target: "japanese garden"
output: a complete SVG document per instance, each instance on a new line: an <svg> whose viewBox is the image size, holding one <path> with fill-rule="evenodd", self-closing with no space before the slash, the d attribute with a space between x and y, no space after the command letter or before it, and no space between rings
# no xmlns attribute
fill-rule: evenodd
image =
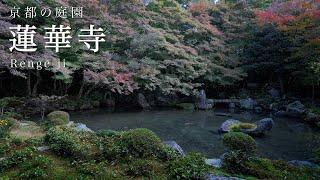
<svg viewBox="0 0 320 180"><path fill-rule="evenodd" d="M320 0L1 0L0 5L0 180L19 179L170 179L239 180L246 179L320 180Z"/></svg>

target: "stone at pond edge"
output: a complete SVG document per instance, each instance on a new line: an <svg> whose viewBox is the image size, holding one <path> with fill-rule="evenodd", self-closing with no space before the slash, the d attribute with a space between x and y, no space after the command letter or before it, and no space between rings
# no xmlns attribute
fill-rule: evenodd
<svg viewBox="0 0 320 180"><path fill-rule="evenodd" d="M205 162L207 165L217 168L221 168L222 166L222 160L220 159L206 159Z"/></svg>
<svg viewBox="0 0 320 180"><path fill-rule="evenodd" d="M299 101L295 101L295 102L288 104L287 107L286 111L290 113L292 113L301 114L305 112L305 106Z"/></svg>
<svg viewBox="0 0 320 180"><path fill-rule="evenodd" d="M258 103L251 98L246 98L248 99L244 99L240 100L240 108L244 109L253 110L254 108L257 104Z"/></svg>
<svg viewBox="0 0 320 180"><path fill-rule="evenodd" d="M185 154L183 150L180 145L178 145L176 141L164 141L163 144L164 144L168 147L174 150L178 153L183 156L185 156Z"/></svg>
<svg viewBox="0 0 320 180"><path fill-rule="evenodd" d="M67 126L75 129L75 131L80 132L94 132L84 124L80 123L75 123L72 121L70 121L67 125Z"/></svg>
<svg viewBox="0 0 320 180"><path fill-rule="evenodd" d="M231 126L237 124L241 123L240 121L233 119L229 119L224 122L222 124L219 129L219 132L225 133L230 131Z"/></svg>
<svg viewBox="0 0 320 180"><path fill-rule="evenodd" d="M308 161L293 160L291 161L288 162L288 163L294 166L300 167L313 168L317 168L317 165Z"/></svg>

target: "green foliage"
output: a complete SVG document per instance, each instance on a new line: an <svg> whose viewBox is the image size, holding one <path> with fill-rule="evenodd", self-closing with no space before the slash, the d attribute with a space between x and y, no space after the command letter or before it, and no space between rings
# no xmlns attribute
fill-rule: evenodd
<svg viewBox="0 0 320 180"><path fill-rule="evenodd" d="M245 164L254 154L256 150L257 146L255 140L250 136L246 134L239 132L229 132L223 136L222 140L223 144L230 150L228 152L224 154L223 161L223 168L229 172L234 173L245 173L247 169Z"/></svg>
<svg viewBox="0 0 320 180"><path fill-rule="evenodd" d="M122 152L126 154L130 155L134 157L140 158L153 157L157 157L158 153L161 149L163 145L160 139L156 134L151 131L147 129L141 129L135 129L127 131L122 134L121 143Z"/></svg>
<svg viewBox="0 0 320 180"><path fill-rule="evenodd" d="M205 175L205 174L209 172L209 168L205 163L205 159L201 154L197 153L191 153L186 156L182 158L176 160L169 163L167 167L167 172L169 175L171 179L203 179Z"/></svg>
<svg viewBox="0 0 320 180"><path fill-rule="evenodd" d="M160 164L153 160L141 159L133 159L135 160L131 160L125 168L125 173L130 176L135 177L150 177L154 174L156 169L159 168Z"/></svg>
<svg viewBox="0 0 320 180"><path fill-rule="evenodd" d="M230 130L234 132L241 132L241 130L246 129L255 129L257 126L255 124L249 123L237 123L239 124L235 124L230 127Z"/></svg>
<svg viewBox="0 0 320 180"><path fill-rule="evenodd" d="M232 151L238 151L249 154L250 155L254 154L257 148L257 146L255 140L250 136L246 134L239 132L231 132L223 135L222 141L224 145Z"/></svg>
<svg viewBox="0 0 320 180"><path fill-rule="evenodd" d="M99 154L99 150L97 146L97 138L95 134L88 132L77 132L73 129L67 127L55 126L57 127L50 128L47 133L45 139L45 140L50 146L53 151L60 155L66 156L70 156L74 158L86 159L92 157L96 156L98 152Z"/></svg>
<svg viewBox="0 0 320 180"><path fill-rule="evenodd" d="M50 113L46 116L53 125L64 125L68 123L70 117L68 113L63 111L54 111Z"/></svg>
<svg viewBox="0 0 320 180"><path fill-rule="evenodd" d="M19 165L21 169L20 177L23 178L44 178L48 176L47 171L51 164L51 160L46 157L42 155L37 155L39 156L36 156L29 161L27 161Z"/></svg>
<svg viewBox="0 0 320 180"><path fill-rule="evenodd" d="M267 159L257 158L253 158L255 159L252 159L246 163L247 173L248 174L252 175L260 179L296 179L300 180L309 179L319 179L320 177L320 169L312 169L296 167L289 164L283 161L275 161Z"/></svg>
<svg viewBox="0 0 320 180"><path fill-rule="evenodd" d="M2 118L4 119L0 119L0 139L3 138L4 138L8 135L9 131L9 130L16 122L16 120L12 118Z"/></svg>

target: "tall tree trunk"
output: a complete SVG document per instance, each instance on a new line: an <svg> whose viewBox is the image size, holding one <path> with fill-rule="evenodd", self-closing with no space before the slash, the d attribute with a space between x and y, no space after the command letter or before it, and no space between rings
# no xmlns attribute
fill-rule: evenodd
<svg viewBox="0 0 320 180"><path fill-rule="evenodd" d="M37 96L38 90L38 85L40 84L41 80L41 78L40 71L36 71L36 75L37 79L35 84L34 84L32 92L32 96Z"/></svg>

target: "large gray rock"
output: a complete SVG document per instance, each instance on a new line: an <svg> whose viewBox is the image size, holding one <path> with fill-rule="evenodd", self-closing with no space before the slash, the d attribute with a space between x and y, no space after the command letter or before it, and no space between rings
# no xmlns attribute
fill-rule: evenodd
<svg viewBox="0 0 320 180"><path fill-rule="evenodd" d="M207 103L206 94L204 90L200 90L198 97L198 100L197 105L198 109L202 110L206 110L207 108Z"/></svg>
<svg viewBox="0 0 320 180"><path fill-rule="evenodd" d="M295 101L295 102L288 104L287 107L286 112L294 114L298 114L300 115L305 112L305 106L299 101Z"/></svg>
<svg viewBox="0 0 320 180"><path fill-rule="evenodd" d="M248 99L244 99L240 100L240 108L249 110L253 110L254 108L257 104L258 103L251 98L246 98Z"/></svg>
<svg viewBox="0 0 320 180"><path fill-rule="evenodd" d="M267 132L271 131L272 127L273 129L274 122L272 118L264 118L264 119L257 121L256 124L257 127L256 128L251 130L247 130L245 133L255 136L263 135Z"/></svg>
<svg viewBox="0 0 320 180"><path fill-rule="evenodd" d="M207 165L217 168L221 168L222 166L222 160L220 159L206 159L205 162Z"/></svg>
<svg viewBox="0 0 320 180"><path fill-rule="evenodd" d="M241 123L240 121L233 119L229 119L227 120L223 123L222 124L219 129L219 132L225 133L230 131L231 126L237 124Z"/></svg>
<svg viewBox="0 0 320 180"><path fill-rule="evenodd" d="M84 124L80 123L76 123L75 126L75 130L79 132L81 131L88 132L94 132Z"/></svg>
<svg viewBox="0 0 320 180"><path fill-rule="evenodd" d="M176 141L164 141L163 143L170 148L174 150L178 153L183 156L185 156L185 154L183 150L180 145L178 145Z"/></svg>
<svg viewBox="0 0 320 180"><path fill-rule="evenodd" d="M253 124L252 123L253 127L249 129L241 129L240 131L247 134L254 136L258 136L263 135L269 131L273 128L274 122L272 118L265 118L263 119L258 121ZM232 126L237 124L241 124L242 122L237 120L231 119L229 119L226 121L220 126L219 131L223 133L230 132Z"/></svg>
<svg viewBox="0 0 320 180"><path fill-rule="evenodd" d="M142 109L147 110L151 109L151 106L150 105L147 101L145 97L142 93L139 93L137 99L139 105Z"/></svg>
<svg viewBox="0 0 320 180"><path fill-rule="evenodd" d="M71 121L66 125L69 127L73 128L75 131L80 132L93 132L93 130L92 130L85 125L86 124L80 123L75 123L72 121Z"/></svg>

